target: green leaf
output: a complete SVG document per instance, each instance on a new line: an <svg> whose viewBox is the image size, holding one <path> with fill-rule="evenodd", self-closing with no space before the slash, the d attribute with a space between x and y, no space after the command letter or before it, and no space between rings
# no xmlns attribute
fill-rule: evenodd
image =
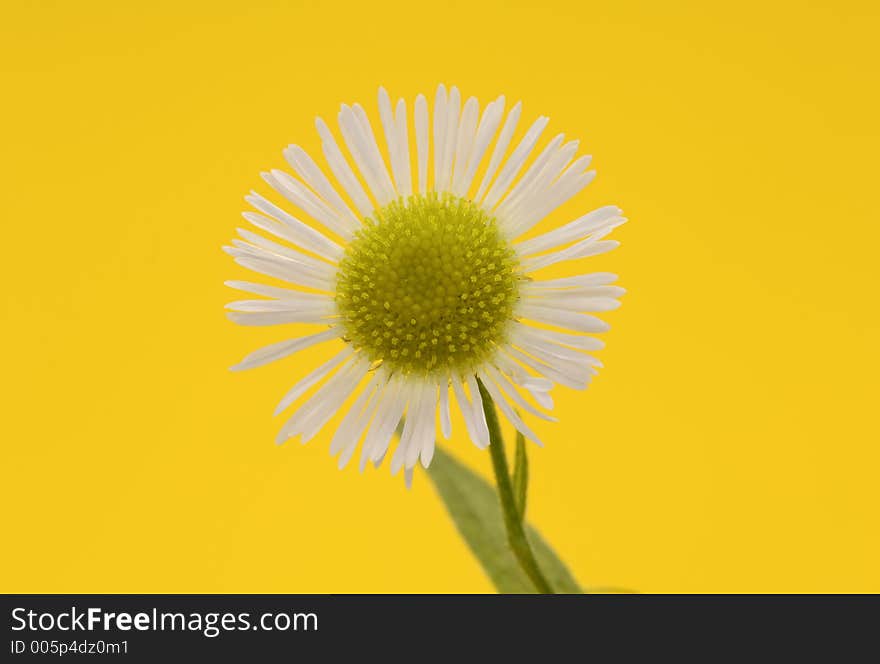
<svg viewBox="0 0 880 664"><path fill-rule="evenodd" d="M525 519L527 500L528 478L528 461L524 436L521 432L516 431L516 446L514 468L512 479L514 496L518 512L521 520Z"/></svg>
<svg viewBox="0 0 880 664"><path fill-rule="evenodd" d="M431 464L428 473L460 533L499 592L513 594L529 594L537 592L534 585L521 569L509 547L501 511L495 490L488 482L438 447ZM540 566L555 592L563 594L579 594L583 592L565 565L533 527L526 525L526 532Z"/></svg>

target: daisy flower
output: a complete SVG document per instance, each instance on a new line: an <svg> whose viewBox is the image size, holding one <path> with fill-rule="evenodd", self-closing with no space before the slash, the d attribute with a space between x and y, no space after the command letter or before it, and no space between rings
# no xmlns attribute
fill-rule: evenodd
<svg viewBox="0 0 880 664"><path fill-rule="evenodd" d="M285 283L283 287L239 280L226 285L259 297L229 303L229 319L243 325L319 325L319 331L297 335L251 353L232 369L255 368L323 342L341 347L332 358L300 379L279 402L276 415L299 403L278 433L279 444L298 435L303 443L315 436L353 398L329 445L341 468L351 460L361 440L360 466L382 463L401 420L405 422L390 461L392 474L403 469L409 485L415 464L430 465L438 426L445 439L451 435L451 408L458 407L472 443L484 449L490 441L478 380L509 422L528 439L543 444L519 413L550 420L552 386L584 389L602 364L590 354L604 344L591 334L607 331L607 324L592 314L615 309L623 292L612 273L596 272L542 281L536 274L553 264L603 254L619 245L606 237L625 220L617 206L602 207L539 235L529 234L540 221L587 186L594 178L589 156L577 156L579 144L556 135L531 159L548 123L546 116L537 118L514 146L512 140L521 116L520 102L506 112L503 95L482 109L474 96L462 103L457 87L438 86L432 110L423 94L416 97L411 117L402 98L393 105L385 89L379 89L378 106L382 132L375 131L361 105L342 105L338 115L339 140L320 117L316 121L328 172L298 145L290 145L283 153L294 174L279 169L262 173L262 178L284 203L279 205L253 191L245 199L254 209L242 214L258 231L239 229L240 237L224 250L242 267Z"/></svg>

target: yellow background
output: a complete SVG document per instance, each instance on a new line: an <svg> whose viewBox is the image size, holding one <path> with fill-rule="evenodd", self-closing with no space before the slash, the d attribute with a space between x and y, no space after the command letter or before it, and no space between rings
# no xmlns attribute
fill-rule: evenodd
<svg viewBox="0 0 880 664"><path fill-rule="evenodd" d="M242 375L227 370L249 351L284 336L281 329L238 328L224 319L225 279L246 276L219 248L232 237L249 188L264 190L258 171L282 165L281 149L293 141L318 154L314 115L334 119L339 102L362 101L374 119L377 85L409 99L443 81L485 101L501 93L524 102L524 117L551 116L549 132L579 137L600 173L593 185L553 221L611 202L622 206L632 221L615 234L623 248L585 267L618 271L630 293L612 321L603 372L587 393L556 389L559 424L537 423L547 448L532 448L531 517L585 585L620 585L644 591L880 591L878 508L878 214L878 4L873 2L454 2L161 2L19 2L0 9L2 240L0 315L3 352L0 590L124 592L489 592L492 588L458 537L424 473L409 494L387 471L337 471L327 452L329 436L276 448L271 410L288 386L329 352L321 349ZM470 447L459 421L450 449L486 474L489 458Z"/></svg>

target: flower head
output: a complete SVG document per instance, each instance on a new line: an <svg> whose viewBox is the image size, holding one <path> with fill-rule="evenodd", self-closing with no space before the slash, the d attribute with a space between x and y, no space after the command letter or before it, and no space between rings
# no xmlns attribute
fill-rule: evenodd
<svg viewBox="0 0 880 664"><path fill-rule="evenodd" d="M307 442L356 394L331 441L331 454L340 453L339 466L347 465L361 440L361 469L370 461L380 465L402 418L406 421L391 462L392 473L404 468L408 484L417 461L427 467L433 454L438 412L442 434L449 438L451 402L457 402L472 442L483 448L490 442L476 380L480 380L503 414L525 437L542 444L515 409L552 421L539 407L552 410L551 387L556 383L577 389L585 388L601 363L589 354L604 345L589 333L605 332L607 325L591 314L616 308L622 291L612 273L594 273L541 281L533 273L555 263L601 254L618 245L604 237L625 220L616 206L603 207L538 236L522 239L542 218L583 189L595 177L587 157L575 158L579 144L556 135L524 169L548 121L539 117L505 160L522 109L518 103L504 116L504 96L490 103L480 112L477 100L471 97L462 107L458 90L440 85L431 114L424 95L416 98L413 117L414 151L409 140L410 122L403 99L393 109L386 91L379 89L379 110L386 140L381 148L362 106L342 106L338 123L355 171L326 124L317 119L324 155L338 188L303 149L292 144L283 153L297 177L277 169L262 176L274 191L315 222L308 224L253 191L246 199L256 209L243 216L266 235L240 229L241 237L225 248L241 266L286 283L285 288L235 280L227 285L262 297L230 303L232 321L247 325L305 324L324 328L255 351L234 368L257 367L323 341L341 344L339 353L294 384L275 411L282 412L320 383L280 429L279 443L298 435Z"/></svg>

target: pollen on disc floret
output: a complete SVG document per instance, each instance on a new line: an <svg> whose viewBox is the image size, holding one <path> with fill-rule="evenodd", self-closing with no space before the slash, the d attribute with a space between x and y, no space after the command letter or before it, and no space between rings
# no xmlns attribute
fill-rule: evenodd
<svg viewBox="0 0 880 664"><path fill-rule="evenodd" d="M448 194L430 194L395 200L366 219L347 249L338 269L336 300L347 338L374 362L382 362L390 369L410 374L425 374L473 369L489 358L505 337L519 293L520 278L516 254L500 232L495 219L470 201Z"/></svg>

